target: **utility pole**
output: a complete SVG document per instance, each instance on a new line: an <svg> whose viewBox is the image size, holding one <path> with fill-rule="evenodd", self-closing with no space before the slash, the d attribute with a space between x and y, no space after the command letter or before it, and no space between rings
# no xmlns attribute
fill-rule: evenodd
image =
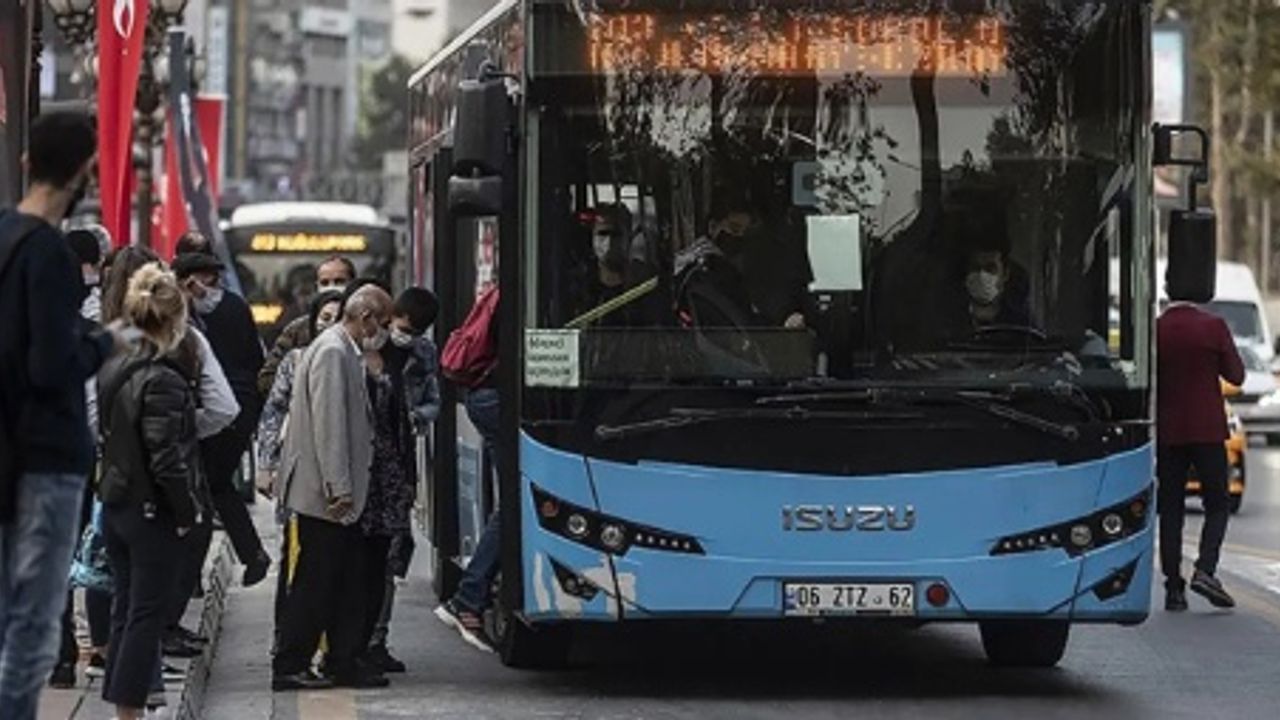
<svg viewBox="0 0 1280 720"><path fill-rule="evenodd" d="M1270 296L1272 226L1272 207L1271 194L1269 190L1263 194L1262 203L1262 214L1260 260L1261 291L1264 297ZM1269 166L1273 155L1274 123L1274 111L1269 107L1265 113L1264 118L1263 139L1264 157Z"/></svg>

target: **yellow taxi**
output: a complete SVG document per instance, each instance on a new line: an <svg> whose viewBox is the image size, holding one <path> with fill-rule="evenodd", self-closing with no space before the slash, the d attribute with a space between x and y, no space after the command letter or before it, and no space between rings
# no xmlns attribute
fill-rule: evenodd
<svg viewBox="0 0 1280 720"><path fill-rule="evenodd" d="M1240 510L1246 485L1246 458L1247 438L1243 424L1230 403L1225 403L1229 434L1226 444L1228 463L1228 491L1230 499L1230 509L1233 514ZM1193 467L1188 476L1186 488L1188 495L1199 495L1201 486ZM1233 395L1240 392L1239 388L1224 383L1224 395Z"/></svg>

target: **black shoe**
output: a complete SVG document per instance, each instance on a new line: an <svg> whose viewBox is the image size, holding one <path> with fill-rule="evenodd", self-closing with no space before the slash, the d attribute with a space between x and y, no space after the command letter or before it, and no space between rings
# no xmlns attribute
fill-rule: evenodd
<svg viewBox="0 0 1280 720"><path fill-rule="evenodd" d="M334 686L355 689L371 689L384 688L390 686L390 681L383 675L374 671L369 667L353 673L336 675L334 679Z"/></svg>
<svg viewBox="0 0 1280 720"><path fill-rule="evenodd" d="M209 644L209 639L182 626L177 626L169 631L169 636L192 645L202 646Z"/></svg>
<svg viewBox="0 0 1280 720"><path fill-rule="evenodd" d="M1165 610L1169 612L1182 612L1188 610L1188 604L1185 592L1182 588L1166 589Z"/></svg>
<svg viewBox="0 0 1280 720"><path fill-rule="evenodd" d="M388 648L384 645L379 645L369 650L365 657L365 662L374 669L383 673L392 674L404 673L407 669L404 663L390 654Z"/></svg>
<svg viewBox="0 0 1280 720"><path fill-rule="evenodd" d="M194 658L202 654L204 649L202 646L189 642L173 636L165 637L162 643L162 652L164 656L181 659L189 659Z"/></svg>
<svg viewBox="0 0 1280 720"><path fill-rule="evenodd" d="M271 558L263 551L259 551L257 557L247 565L242 580L243 587L251 587L259 583L264 579L269 571L271 564Z"/></svg>
<svg viewBox="0 0 1280 720"><path fill-rule="evenodd" d="M288 691L313 690L322 690L334 687L334 683L331 679L317 675L308 670L297 673L283 676L275 675L272 679L272 688L273 692Z"/></svg>
<svg viewBox="0 0 1280 720"><path fill-rule="evenodd" d="M101 678L105 676L105 659L101 654L94 652L90 657L87 664L85 674L87 678L96 679Z"/></svg>
<svg viewBox="0 0 1280 720"><path fill-rule="evenodd" d="M75 663L60 662L55 668L49 680L50 687L57 689L71 689L75 687L77 679Z"/></svg>
<svg viewBox="0 0 1280 720"><path fill-rule="evenodd" d="M1191 590L1204 597L1214 606L1220 608L1235 608L1235 602L1233 598L1225 589L1217 578L1200 570L1196 570L1190 585Z"/></svg>

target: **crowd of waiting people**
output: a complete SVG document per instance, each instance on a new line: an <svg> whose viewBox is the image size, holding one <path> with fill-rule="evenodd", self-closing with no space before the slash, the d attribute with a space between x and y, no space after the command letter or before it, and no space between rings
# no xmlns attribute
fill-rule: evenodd
<svg viewBox="0 0 1280 720"><path fill-rule="evenodd" d="M164 682L183 678L171 660L201 655L208 640L181 624L190 600L200 594L202 574L216 523L226 532L249 587L264 581L273 564L234 480L254 442L265 481L257 489L275 500L276 520L281 524L272 689L277 690L386 686L386 674L406 670L386 645L397 578L406 576L413 546L409 520L416 489L416 440L436 418L440 405L437 350L428 333L439 311L436 297L424 288L409 288L394 299L379 281L358 278L350 260L334 256L320 265L310 310L288 325L267 353L244 298L226 289L227 268L208 239L192 232L182 238L170 263L146 248L118 243L100 225L60 231L93 178L95 130L82 114L53 112L33 124L28 149L29 192L17 208L0 212L0 301L6 312L0 352L0 716L25 720L36 716L41 686L72 687L81 664L123 720L165 704ZM437 613L472 643L487 648L479 622L497 563L496 518L485 538L489 560L473 562L464 594ZM496 426L496 393L481 378L467 405L490 443ZM81 588L91 647L82 652L76 634L75 591Z"/></svg>

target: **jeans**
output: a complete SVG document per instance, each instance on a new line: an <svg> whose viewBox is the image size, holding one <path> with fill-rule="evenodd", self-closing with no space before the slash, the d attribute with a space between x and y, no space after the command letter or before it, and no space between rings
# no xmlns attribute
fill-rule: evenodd
<svg viewBox="0 0 1280 720"><path fill-rule="evenodd" d="M74 551L86 478L82 475L26 473L19 478L16 491L16 514L12 523L0 526L0 707L6 720L35 720L42 687L56 662L59 648L60 621L67 595L69 569Z"/></svg>
<svg viewBox="0 0 1280 720"><path fill-rule="evenodd" d="M501 544L501 526L500 511L495 509L484 529L475 551L462 576L454 601L472 612L480 613L487 609L491 601L491 586L500 568ZM500 426L500 402L498 390L490 388L473 389L466 397L465 404L468 416L483 438L486 449L496 470L498 466L497 440Z"/></svg>
<svg viewBox="0 0 1280 720"><path fill-rule="evenodd" d="M1160 543L1161 565L1168 589L1182 589L1184 585L1181 575L1182 537L1185 514L1186 481L1189 470L1194 466L1201 485L1201 493L1205 514L1201 534L1196 568L1212 576L1216 571L1229 520L1230 504L1227 483L1229 470L1224 445L1220 443L1165 446L1158 447L1157 468L1159 487L1157 503L1160 522Z"/></svg>

